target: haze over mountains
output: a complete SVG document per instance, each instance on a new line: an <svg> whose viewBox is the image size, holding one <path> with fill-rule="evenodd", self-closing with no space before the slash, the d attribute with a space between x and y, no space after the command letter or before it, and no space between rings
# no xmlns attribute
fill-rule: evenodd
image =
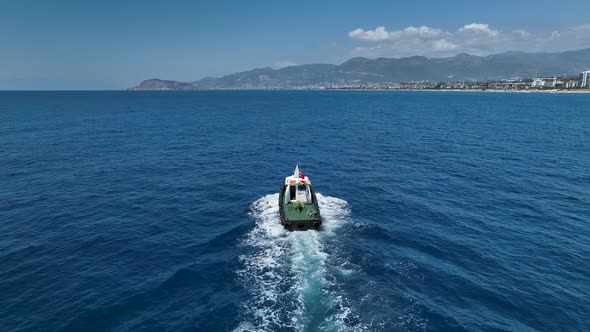
<svg viewBox="0 0 590 332"><path fill-rule="evenodd" d="M200 80L186 83L157 79L145 80L131 90L186 90L209 89L282 89L326 86L351 83L394 83L425 80L436 81L477 81L521 78L575 75L584 70L590 70L590 48L580 50L555 53L539 53L509 52L485 56L462 54L446 58L429 58L422 56L415 56L403 58L387 58L369 59L361 57L353 58L339 65L327 64L313 64L292 66L279 69L260 68L215 78L204 78Z"/></svg>

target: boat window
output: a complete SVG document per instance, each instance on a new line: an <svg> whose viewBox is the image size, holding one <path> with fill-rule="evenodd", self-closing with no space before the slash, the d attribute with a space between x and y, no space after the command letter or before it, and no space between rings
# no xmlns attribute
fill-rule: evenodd
<svg viewBox="0 0 590 332"><path fill-rule="evenodd" d="M296 196L296 187L294 186L289 186L290 201L291 200L295 200Z"/></svg>
<svg viewBox="0 0 590 332"><path fill-rule="evenodd" d="M310 191L310 187L306 184L299 184L295 186L292 187L296 187L297 191L296 192L296 200L301 202L310 203L312 202L312 199Z"/></svg>

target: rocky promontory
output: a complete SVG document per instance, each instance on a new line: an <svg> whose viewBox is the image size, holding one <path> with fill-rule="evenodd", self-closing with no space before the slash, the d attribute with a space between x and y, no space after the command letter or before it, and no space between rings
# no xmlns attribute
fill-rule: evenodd
<svg viewBox="0 0 590 332"><path fill-rule="evenodd" d="M138 85L127 89L130 90L193 90L196 88L192 84L170 80L153 79L149 79L143 81Z"/></svg>

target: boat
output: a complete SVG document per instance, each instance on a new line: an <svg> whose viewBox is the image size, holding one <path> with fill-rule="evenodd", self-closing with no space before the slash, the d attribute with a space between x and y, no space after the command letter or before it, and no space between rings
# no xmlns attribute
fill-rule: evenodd
<svg viewBox="0 0 590 332"><path fill-rule="evenodd" d="M301 172L298 163L295 168L294 174L285 178L285 182L280 191L279 196L279 202L280 222L286 229L291 231L318 230L322 224L322 220L316 195L312 188L310 179Z"/></svg>

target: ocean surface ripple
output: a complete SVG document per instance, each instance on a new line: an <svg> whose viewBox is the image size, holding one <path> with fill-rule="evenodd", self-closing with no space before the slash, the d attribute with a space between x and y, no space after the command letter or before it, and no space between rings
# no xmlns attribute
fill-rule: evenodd
<svg viewBox="0 0 590 332"><path fill-rule="evenodd" d="M167 91L57 92L0 92L0 327L9 331L326 331L590 331L590 118L590 95L443 92L239 91L182 92ZM297 161L314 182L324 223L320 232L286 232L278 223L278 189Z"/></svg>

